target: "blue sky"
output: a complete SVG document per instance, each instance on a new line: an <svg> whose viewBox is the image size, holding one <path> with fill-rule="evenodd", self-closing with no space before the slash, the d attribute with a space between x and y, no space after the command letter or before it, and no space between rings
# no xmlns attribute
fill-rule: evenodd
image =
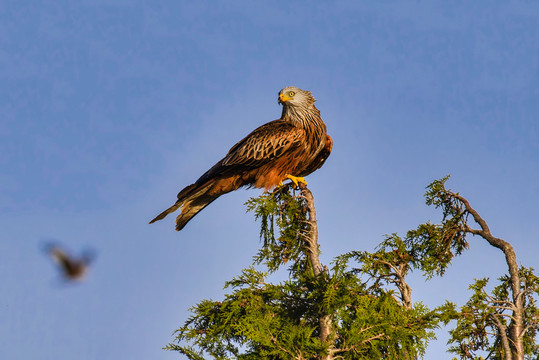
<svg viewBox="0 0 539 360"><path fill-rule="evenodd" d="M439 213L423 204L424 186L450 173L449 187L464 194L489 223L494 234L514 244L520 263L538 268L539 130L539 4L533 1L375 2L267 2L237 1L225 3L170 1L4 1L0 7L0 284L0 357L7 359L176 359L178 355L160 349L173 339L172 332L188 317L187 309L203 298L220 298L222 285L249 264L259 245L257 225L243 204L250 197L260 194L259 190L243 190L221 197L177 234L171 218L148 226L147 222L173 202L177 193L225 155L231 146L257 126L280 116L276 92L291 84L312 91L334 142L334 151L322 169L307 178L317 202L323 263L348 250L373 250L386 233L404 232L427 220L439 221ZM502 255L479 238L470 238L471 249L455 260L445 277L426 282L416 273L410 279L414 299L435 307L448 299L462 305L469 294L466 289L474 278L500 276L506 271ZM76 252L89 245L100 253L86 284L62 287L50 262L39 250L39 243L53 237ZM430 347L426 359L451 358L444 351L447 337L442 330Z"/></svg>

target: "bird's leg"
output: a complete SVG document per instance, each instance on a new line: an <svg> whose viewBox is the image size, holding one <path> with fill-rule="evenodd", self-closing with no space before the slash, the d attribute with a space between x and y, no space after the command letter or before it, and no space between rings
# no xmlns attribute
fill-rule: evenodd
<svg viewBox="0 0 539 360"><path fill-rule="evenodd" d="M297 187L298 189L300 183L304 184L306 187L307 183L306 180L302 177L296 177L288 174L285 178L287 178L291 180L294 184L296 189Z"/></svg>

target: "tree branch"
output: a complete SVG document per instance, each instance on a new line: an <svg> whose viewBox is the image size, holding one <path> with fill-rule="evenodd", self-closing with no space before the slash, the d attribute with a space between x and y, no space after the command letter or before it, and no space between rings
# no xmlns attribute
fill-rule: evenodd
<svg viewBox="0 0 539 360"><path fill-rule="evenodd" d="M505 355L505 359L508 360L512 360L512 354L511 349L506 331L506 327L496 316L492 316L492 317L498 328L499 332L500 339L502 343L504 349Z"/></svg>
<svg viewBox="0 0 539 360"><path fill-rule="evenodd" d="M509 326L509 338L515 346L512 353L507 352L507 356L515 357L519 359L524 359L524 347L523 340L521 336L524 320L524 306L520 288L520 276L515 252L513 246L504 240L493 236L487 223L470 204L467 199L458 194L448 191L448 195L458 200L463 204L467 212L472 215L476 223L480 226L481 230L472 229L466 223L465 230L475 235L479 235L489 242L489 244L499 249L504 253L509 272L512 293L513 305L514 305L512 322ZM505 331L499 335L507 338ZM506 345L510 346L508 340Z"/></svg>
<svg viewBox="0 0 539 360"><path fill-rule="evenodd" d="M306 240L309 245L307 249L315 277L320 276L324 271L319 258L318 231L316 215L316 210L314 204L314 198L312 193L304 184L300 184L301 196L305 199L306 203L307 211L309 215L308 219L309 227L308 236ZM333 359L331 349L333 348L335 340L329 338L332 331L332 318L330 314L320 314L319 320L320 340L323 342L330 341L329 350L330 350L325 360L329 360Z"/></svg>

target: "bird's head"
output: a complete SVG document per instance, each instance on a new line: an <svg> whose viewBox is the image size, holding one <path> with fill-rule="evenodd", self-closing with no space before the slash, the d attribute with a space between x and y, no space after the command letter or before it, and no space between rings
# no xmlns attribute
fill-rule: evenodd
<svg viewBox="0 0 539 360"><path fill-rule="evenodd" d="M303 107L308 106L312 104L316 101L312 95L310 91L303 90L293 86L283 88L279 93L278 98L278 103L284 106L299 106Z"/></svg>

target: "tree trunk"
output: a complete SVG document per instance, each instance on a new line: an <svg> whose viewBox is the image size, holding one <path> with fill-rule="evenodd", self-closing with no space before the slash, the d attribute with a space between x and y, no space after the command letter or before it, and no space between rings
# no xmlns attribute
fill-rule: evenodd
<svg viewBox="0 0 539 360"><path fill-rule="evenodd" d="M318 230L316 216L316 210L314 204L314 198L311 191L304 185L300 183L301 195L306 201L307 209L309 215L308 220L309 226L309 230L307 234L306 239L308 246L307 250L314 274L316 277L321 275L324 271L319 258ZM319 320L320 340L324 342L328 341L330 342L328 354L322 360L333 360L334 339L330 338L332 330L332 318L330 314L319 313Z"/></svg>
<svg viewBox="0 0 539 360"><path fill-rule="evenodd" d="M523 330L524 318L524 307L523 298L521 290L521 281L515 252L511 244L499 238L494 237L491 233L487 223L469 203L465 198L457 194L451 194L463 203L467 212L471 214L476 222L480 225L481 229L472 229L468 225L465 231L482 237L489 242L489 244L499 249L504 253L508 267L510 278L512 296L512 300L514 308L511 321L508 328L508 335L511 345L511 352L507 354L507 359L516 360L524 360ZM506 328L498 326L500 333Z"/></svg>

